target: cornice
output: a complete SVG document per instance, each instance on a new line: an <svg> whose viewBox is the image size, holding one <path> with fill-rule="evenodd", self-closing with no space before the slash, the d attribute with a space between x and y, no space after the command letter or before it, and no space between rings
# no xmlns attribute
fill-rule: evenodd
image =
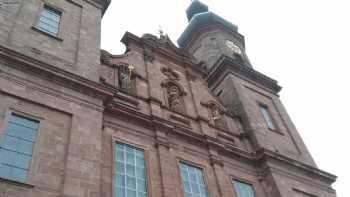
<svg viewBox="0 0 350 197"><path fill-rule="evenodd" d="M236 31L233 31L227 28L223 25L219 23L215 24L208 24L199 28L199 29L194 32L183 47L180 47L184 50L187 51L192 44L203 34L208 32L216 30L220 30L225 32L231 35L241 43L244 48L245 46L245 39L243 35Z"/></svg>
<svg viewBox="0 0 350 197"><path fill-rule="evenodd" d="M60 85L68 87L76 90L77 91L82 91L89 95L93 95L99 97L97 98L106 99L112 97L116 89L106 86L83 77L59 68L17 52L11 49L1 46L0 47L0 57L4 59L5 66L11 64L11 68L16 68L35 75L60 84Z"/></svg>
<svg viewBox="0 0 350 197"><path fill-rule="evenodd" d="M206 75L205 71L204 71L197 66L192 60L189 54L183 50L177 47L171 42L169 38L165 37L166 38L158 38L155 36L148 34L146 34L142 37L141 38L129 32L126 32L121 40L128 48L129 43L132 42L136 43L140 48L146 48L151 50L151 51L163 56L168 59L172 60L176 62L180 65L185 67L186 68L190 68L195 71L202 76L202 77Z"/></svg>
<svg viewBox="0 0 350 197"><path fill-rule="evenodd" d="M108 104L107 111L110 110L114 114L118 113L118 117L123 116L130 120L132 119L136 120L139 124L144 125L148 125L149 128L161 128L165 129L167 133L171 132L172 134L187 138L208 146L216 147L220 151L242 158L246 159L249 161L253 162L258 166L265 165L267 162L272 160L285 163L287 165L295 168L302 171L306 174L316 178L329 185L335 181L337 177L331 174L321 170L317 168L296 160L265 149L261 149L256 152L249 152L231 144L226 143L219 138L209 136L193 132L192 128L182 125L176 123L166 119L162 117L157 117L145 114L142 113L131 108L127 108L123 106L109 105ZM271 168L270 164L266 164Z"/></svg>
<svg viewBox="0 0 350 197"><path fill-rule="evenodd" d="M296 160L285 156L266 149L261 149L256 152L256 157L257 161L262 161L266 160L271 159L281 162L283 162L299 169L306 172L306 174L312 174L312 175L324 180L329 184L331 184L336 181L337 177L337 176L334 175L324 171L317 168Z"/></svg>
<svg viewBox="0 0 350 197"><path fill-rule="evenodd" d="M257 71L252 68L242 64L229 57L225 55L221 55L217 62L214 65L210 71L208 75L207 79L209 86L213 85L218 78L224 73L228 70L236 74L252 81L263 87L268 89L274 93L277 94L281 89L276 80L273 79Z"/></svg>
<svg viewBox="0 0 350 197"><path fill-rule="evenodd" d="M104 14L111 2L111 0L83 0L86 1L88 3L89 3L101 9L102 9L102 17Z"/></svg>

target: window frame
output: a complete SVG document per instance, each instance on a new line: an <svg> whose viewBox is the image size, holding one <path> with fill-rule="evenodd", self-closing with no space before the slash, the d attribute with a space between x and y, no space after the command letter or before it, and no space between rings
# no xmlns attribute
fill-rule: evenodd
<svg viewBox="0 0 350 197"><path fill-rule="evenodd" d="M275 119L272 114L269 106L265 104L261 103L258 103L259 111L261 115L263 120L264 120L265 125L268 129L272 131L277 132L279 131L279 128L277 124L276 123ZM263 108L267 111L269 118L270 119L272 124L275 127L273 128L270 127L268 122L265 117L264 113L262 112L262 108Z"/></svg>
<svg viewBox="0 0 350 197"><path fill-rule="evenodd" d="M111 156L112 159L111 164L112 162L111 168L112 172L111 175L112 181L111 189L112 193L112 197L116 197L116 192L115 188L116 180L116 167L114 163L115 163L116 159L115 154L116 156L116 144L119 143L125 144L144 151L145 169L146 177L146 181L147 197L151 197L152 195L152 186L151 188L152 182L150 177L151 175L150 173L151 171L149 167L150 167L149 151L148 147L128 141L112 135L112 158Z"/></svg>
<svg viewBox="0 0 350 197"><path fill-rule="evenodd" d="M63 9L51 4L43 0L40 3L38 11L34 24L32 25L32 29L38 32L54 39L58 41L63 41L62 36L62 22L65 11ZM41 29L39 25L40 21L40 19L45 8L45 7L49 7L48 8L58 12L60 12L60 19L58 25L58 31L56 35L52 34L49 33Z"/></svg>
<svg viewBox="0 0 350 197"><path fill-rule="evenodd" d="M254 197L257 197L257 193L255 187L255 185L253 181L251 181L244 179L231 176L231 182L232 188L234 192L235 196L239 197L238 194L237 190L236 189L234 184L236 183L234 182L238 182L246 184L251 186L252 189L254 193Z"/></svg>
<svg viewBox="0 0 350 197"><path fill-rule="evenodd" d="M40 142L41 131L44 126L44 118L36 114L29 112L28 112L24 109L10 107L6 112L5 116L3 120L4 121L2 127L0 127L0 143L1 145L4 139L5 139L6 131L5 131L9 123L9 121L13 114L27 118L38 122L38 127L37 131L36 140L34 144L33 145L32 152L32 156L31 160L29 164L27 176L26 180L24 182L10 179L2 177L0 177L0 181L3 181L14 184L32 188L33 187L34 187L33 181L34 173L35 169L38 165L37 159L38 149Z"/></svg>
<svg viewBox="0 0 350 197"><path fill-rule="evenodd" d="M207 171L205 166L197 163L191 162L191 161L180 158L177 158L177 165L178 175L180 183L180 189L182 192L184 197L186 196L186 194L182 177L181 172L181 164L183 164L197 168L201 170L203 174L203 181L207 188L207 191L208 197L211 197L211 194L209 188L207 175Z"/></svg>

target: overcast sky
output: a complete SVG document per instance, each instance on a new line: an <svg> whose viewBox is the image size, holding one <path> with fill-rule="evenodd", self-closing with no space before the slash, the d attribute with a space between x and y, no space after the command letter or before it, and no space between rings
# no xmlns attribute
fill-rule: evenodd
<svg viewBox="0 0 350 197"><path fill-rule="evenodd" d="M337 175L339 179L334 185L339 197L350 197L350 169L350 142L349 138L350 126L350 87L350 9L349 0L202 0L214 12L237 25L240 33L246 37L246 51L255 69L277 80L283 88L280 94L281 99L319 167L324 170ZM126 30L141 37L145 33L157 34L160 25L175 43L187 24L185 11L191 0L113 0L103 19L102 28L102 48L114 54L121 54L126 49L120 41Z"/></svg>

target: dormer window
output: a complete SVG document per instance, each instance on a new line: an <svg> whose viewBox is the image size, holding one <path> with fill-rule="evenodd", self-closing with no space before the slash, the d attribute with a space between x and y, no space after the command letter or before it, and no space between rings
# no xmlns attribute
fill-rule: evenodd
<svg viewBox="0 0 350 197"><path fill-rule="evenodd" d="M44 4L38 23L37 28L42 31L53 36L57 37L59 33L59 29L62 12L49 6L45 5Z"/></svg>

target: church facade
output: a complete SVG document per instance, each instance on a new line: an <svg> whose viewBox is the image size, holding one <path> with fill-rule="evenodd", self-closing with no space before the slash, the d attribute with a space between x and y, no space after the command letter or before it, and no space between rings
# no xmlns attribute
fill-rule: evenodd
<svg viewBox="0 0 350 197"><path fill-rule="evenodd" d="M101 19L111 0L0 0L0 197L207 197L336 197L336 192L330 187L337 177L318 168L278 97L281 88L275 80L255 70L251 64L245 51L244 36L239 33L237 26L210 11L207 6L199 1L193 1L186 11L189 24L179 39L177 47L164 33L159 36L144 34L141 38L127 31L122 39L127 49L123 55L115 55L100 49L100 39Z"/></svg>

